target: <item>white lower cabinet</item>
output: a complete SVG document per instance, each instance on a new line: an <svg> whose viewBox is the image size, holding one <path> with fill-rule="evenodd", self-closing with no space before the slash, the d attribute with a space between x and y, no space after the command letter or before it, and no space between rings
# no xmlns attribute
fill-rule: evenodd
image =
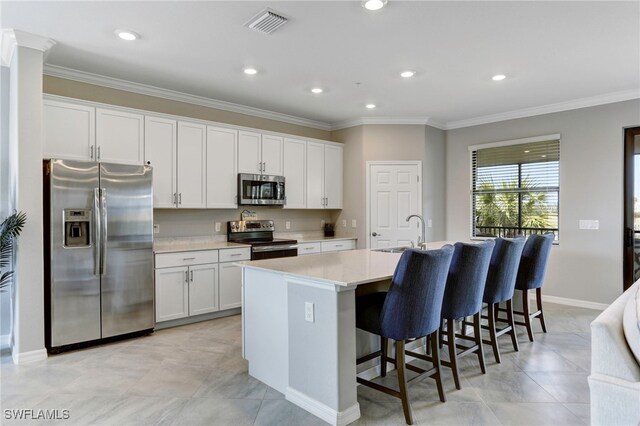
<svg viewBox="0 0 640 426"><path fill-rule="evenodd" d="M189 296L188 267L170 267L172 268L155 269L156 303L156 322L160 322L182 318L189 316Z"/></svg>
<svg viewBox="0 0 640 426"><path fill-rule="evenodd" d="M210 313L240 307L242 281L241 268L233 265L234 262L250 259L250 247L236 247L228 249L165 253L155 255L156 323Z"/></svg>
<svg viewBox="0 0 640 426"><path fill-rule="evenodd" d="M350 250L354 250L356 248L356 244L355 240L337 240L323 241L321 244L321 248L322 252L329 252Z"/></svg>
<svg viewBox="0 0 640 426"><path fill-rule="evenodd" d="M298 246L298 254L299 256L311 254L321 253L321 243L319 242L309 242L307 243L299 243Z"/></svg>

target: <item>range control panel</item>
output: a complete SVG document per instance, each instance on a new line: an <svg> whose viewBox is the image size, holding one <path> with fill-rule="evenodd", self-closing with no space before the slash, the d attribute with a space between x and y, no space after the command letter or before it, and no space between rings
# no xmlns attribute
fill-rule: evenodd
<svg viewBox="0 0 640 426"><path fill-rule="evenodd" d="M232 233L251 232L258 231L273 232L275 228L273 220L247 220L243 221L228 221L228 233Z"/></svg>

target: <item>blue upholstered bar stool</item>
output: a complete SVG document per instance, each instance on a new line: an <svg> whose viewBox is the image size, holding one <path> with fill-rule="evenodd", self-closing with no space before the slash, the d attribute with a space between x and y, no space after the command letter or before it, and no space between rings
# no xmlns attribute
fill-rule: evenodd
<svg viewBox="0 0 640 426"><path fill-rule="evenodd" d="M498 341L498 337L509 333L515 351L519 351L514 321L512 302L519 265L525 242L524 236L515 239L499 238L495 239L495 246L492 254L483 297L483 302L487 304L487 313L488 325L483 327L489 330L489 339L483 342L491 344L496 362L501 363ZM506 301L507 325L499 329L496 328L499 304Z"/></svg>
<svg viewBox="0 0 640 426"><path fill-rule="evenodd" d="M454 252L448 275L442 309L442 320L446 322L446 341L448 345L449 361L442 360L442 364L452 369L456 389L461 389L457 364L457 357L473 353L477 355L482 372L486 373L481 333L481 320L482 298L494 243L492 239L481 243L473 244L459 242L454 245ZM455 333L455 321L473 315L474 337ZM472 346L456 345L456 337L472 342ZM463 349L459 354L457 350L458 346Z"/></svg>
<svg viewBox="0 0 640 426"><path fill-rule="evenodd" d="M534 341L533 332L531 322L532 319L538 317L540 321L543 332L546 332L546 326L543 312L541 294L541 288L543 284L545 272L553 241L555 237L553 233L541 235L530 235L527 240L524 247L517 275L515 288L522 291L522 295L523 311L514 313L524 316L524 322L515 321L516 325L525 325L530 341ZM536 293L537 311L530 313L528 293L529 289L535 289Z"/></svg>
<svg viewBox="0 0 640 426"><path fill-rule="evenodd" d="M428 376L435 377L440 399L444 403L446 399L442 385L438 353L437 338L446 279L453 252L453 246L447 245L438 250L423 251L408 249L402 255L394 273L389 291L364 295L356 297L356 327L366 331L381 336L381 350L358 359L357 364L381 356L382 375L386 375L386 363L391 362L397 367L399 391L358 377L357 382L401 399L406 422L413 425L413 416L407 393L406 368L419 373L411 381ZM433 353L432 360L433 368L426 370L405 363L405 341L419 338L432 334ZM396 343L395 358L389 358L386 353L387 339L393 339Z"/></svg>

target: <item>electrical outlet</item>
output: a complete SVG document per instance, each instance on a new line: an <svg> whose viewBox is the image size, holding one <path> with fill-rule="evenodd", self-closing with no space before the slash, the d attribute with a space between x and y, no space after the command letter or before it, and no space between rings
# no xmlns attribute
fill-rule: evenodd
<svg viewBox="0 0 640 426"><path fill-rule="evenodd" d="M221 230L221 223L219 222L215 222L215 232L220 232Z"/></svg>
<svg viewBox="0 0 640 426"><path fill-rule="evenodd" d="M290 221L286 221L285 223L285 227L288 231L289 230L291 226L291 222Z"/></svg>
<svg viewBox="0 0 640 426"><path fill-rule="evenodd" d="M579 229L586 230L598 230L599 228L599 220L579 220Z"/></svg>
<svg viewBox="0 0 640 426"><path fill-rule="evenodd" d="M324 228L325 222L325 220L321 220L320 225L321 228Z"/></svg>
<svg viewBox="0 0 640 426"><path fill-rule="evenodd" d="M346 229L347 225L347 221L348 220L344 219L342 221L342 227L345 227Z"/></svg>
<svg viewBox="0 0 640 426"><path fill-rule="evenodd" d="M432 228L432 219L429 218L427 221L427 226L428 228Z"/></svg>
<svg viewBox="0 0 640 426"><path fill-rule="evenodd" d="M352 219L351 223L351 227L354 228L356 228L356 219Z"/></svg>
<svg viewBox="0 0 640 426"><path fill-rule="evenodd" d="M305 321L314 323L314 304L310 302L305 302Z"/></svg>
<svg viewBox="0 0 640 426"><path fill-rule="evenodd" d="M160 228L159 224L153 224L153 232L154 234L158 234L160 232Z"/></svg>

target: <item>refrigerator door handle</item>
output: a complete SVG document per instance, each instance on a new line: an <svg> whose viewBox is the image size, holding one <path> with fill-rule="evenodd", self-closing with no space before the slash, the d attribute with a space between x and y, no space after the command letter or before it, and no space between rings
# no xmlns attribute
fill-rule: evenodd
<svg viewBox="0 0 640 426"><path fill-rule="evenodd" d="M107 229L108 225L107 208L107 194L106 189L101 189L101 216L102 214L101 223L101 248L100 253L101 257L100 261L101 269L101 274L106 274L107 250Z"/></svg>
<svg viewBox="0 0 640 426"><path fill-rule="evenodd" d="M94 235L94 275L99 276L101 273L101 229L100 188L94 188L93 213L93 219L94 223L93 227Z"/></svg>

